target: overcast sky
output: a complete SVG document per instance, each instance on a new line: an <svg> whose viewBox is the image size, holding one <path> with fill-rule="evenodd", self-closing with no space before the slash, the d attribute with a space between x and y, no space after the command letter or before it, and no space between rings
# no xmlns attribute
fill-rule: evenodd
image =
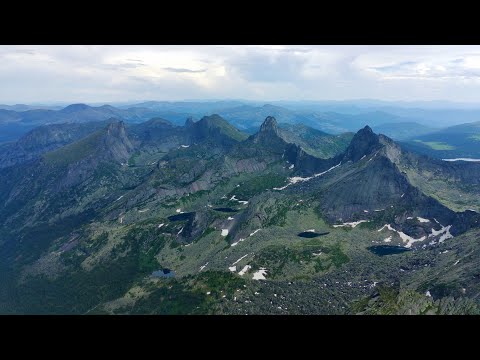
<svg viewBox="0 0 480 360"><path fill-rule="evenodd" d="M285 100L346 100L351 99L410 100L443 100L469 102L480 102L480 46L190 46L0 46L0 104L63 102L88 102L92 103L155 100L213 99Z"/></svg>

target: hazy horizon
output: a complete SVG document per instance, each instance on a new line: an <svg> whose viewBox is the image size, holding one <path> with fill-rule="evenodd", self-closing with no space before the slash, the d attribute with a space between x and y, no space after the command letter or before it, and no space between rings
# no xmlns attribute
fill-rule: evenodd
<svg viewBox="0 0 480 360"><path fill-rule="evenodd" d="M478 103L476 94L480 91L480 46L422 46L418 45L366 46L359 45L325 46L244 46L237 45L199 46L173 46L169 45L151 46L110 45L104 46L29 45L15 46L1 45L0 50L0 100L0 104L97 103L133 103L145 101L184 101L188 99L241 99L245 101L357 101L363 99L400 102L456 102L468 104Z"/></svg>

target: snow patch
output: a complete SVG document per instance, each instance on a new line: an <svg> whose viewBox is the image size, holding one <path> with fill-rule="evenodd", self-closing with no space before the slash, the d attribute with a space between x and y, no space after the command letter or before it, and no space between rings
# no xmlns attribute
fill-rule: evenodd
<svg viewBox="0 0 480 360"><path fill-rule="evenodd" d="M231 272L236 272L236 266L232 266L228 268Z"/></svg>
<svg viewBox="0 0 480 360"><path fill-rule="evenodd" d="M164 223L160 224L159 223L158 228L160 228L164 226Z"/></svg>
<svg viewBox="0 0 480 360"><path fill-rule="evenodd" d="M320 256L322 253L321 251L317 253L312 253L312 255L316 256Z"/></svg>
<svg viewBox="0 0 480 360"><path fill-rule="evenodd" d="M427 291L425 294L425 296L430 297L432 297L431 293L429 292L431 291Z"/></svg>
<svg viewBox="0 0 480 360"><path fill-rule="evenodd" d="M266 277L267 271L265 268L260 268L258 271L253 274L253 280L266 280L265 275Z"/></svg>
<svg viewBox="0 0 480 360"><path fill-rule="evenodd" d="M181 145L182 148L187 148L190 146L188 145Z"/></svg>
<svg viewBox="0 0 480 360"><path fill-rule="evenodd" d="M117 199L114 201L118 201L122 199L125 195L122 195Z"/></svg>
<svg viewBox="0 0 480 360"><path fill-rule="evenodd" d="M296 177L288 178L289 183L286 185L282 187L278 188L273 188L273 190L275 190L279 191L283 190L289 186L300 182L305 182L317 177L321 176L336 168L341 165L341 161L338 165L334 166L327 170L323 172L314 175L310 177L306 177L304 178L300 177Z"/></svg>
<svg viewBox="0 0 480 360"><path fill-rule="evenodd" d="M369 220L359 220L361 221L353 222L349 222L337 225L333 225L334 228L340 227L349 226L353 228L354 228L360 224L365 222L369 222Z"/></svg>
<svg viewBox="0 0 480 360"><path fill-rule="evenodd" d="M418 217L417 216L417 220L422 223L430 222L430 220L424 218Z"/></svg>
<svg viewBox="0 0 480 360"><path fill-rule="evenodd" d="M251 269L251 266L249 265L245 265L243 269L237 273L240 274L238 275L242 276Z"/></svg>
<svg viewBox="0 0 480 360"><path fill-rule="evenodd" d="M145 209L141 210L138 210L139 213L143 213L149 211L149 209Z"/></svg>
<svg viewBox="0 0 480 360"><path fill-rule="evenodd" d="M386 243L393 241L392 240L392 236L389 237L384 239L383 241Z"/></svg>
<svg viewBox="0 0 480 360"><path fill-rule="evenodd" d="M176 213L180 213L181 211L181 209L176 209Z"/></svg>
<svg viewBox="0 0 480 360"><path fill-rule="evenodd" d="M184 228L183 226L177 234L178 235L182 233L184 229Z"/></svg>
<svg viewBox="0 0 480 360"><path fill-rule="evenodd" d="M227 236L229 232L229 230L227 229L222 229L221 236Z"/></svg>
<svg viewBox="0 0 480 360"><path fill-rule="evenodd" d="M293 164L289 166L289 169L293 169L294 168L294 164Z"/></svg>
<svg viewBox="0 0 480 360"><path fill-rule="evenodd" d="M201 266L199 271L202 271L209 263L208 261L207 263Z"/></svg>
<svg viewBox="0 0 480 360"><path fill-rule="evenodd" d="M250 254L247 254L243 256L233 263L232 266L235 265L243 259L249 255Z"/></svg>
<svg viewBox="0 0 480 360"><path fill-rule="evenodd" d="M226 219L230 221L233 220L235 219L232 217L229 217Z"/></svg>

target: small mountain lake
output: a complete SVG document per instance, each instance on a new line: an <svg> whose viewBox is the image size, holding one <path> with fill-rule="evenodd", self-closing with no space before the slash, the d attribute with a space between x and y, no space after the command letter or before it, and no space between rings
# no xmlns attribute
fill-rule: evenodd
<svg viewBox="0 0 480 360"><path fill-rule="evenodd" d="M188 213L184 213L173 215L168 217L168 220L173 221L181 221L190 220L194 218L195 214L195 212L190 212Z"/></svg>
<svg viewBox="0 0 480 360"><path fill-rule="evenodd" d="M302 232L298 234L297 235L297 236L305 238L313 238L329 234L329 232L325 232L317 233L318 232L304 231L306 232Z"/></svg>
<svg viewBox="0 0 480 360"><path fill-rule="evenodd" d="M222 207L220 208L214 208L213 210L221 212L232 213L238 212L238 210L231 208L226 207Z"/></svg>
<svg viewBox="0 0 480 360"><path fill-rule="evenodd" d="M404 247L400 246L388 245L379 245L375 246L371 246L367 248L369 251L376 255L381 256L396 254L399 254L404 252L411 251L411 249Z"/></svg>
<svg viewBox="0 0 480 360"><path fill-rule="evenodd" d="M169 269L165 268L166 269L163 269L152 272L151 276L156 277L167 278L171 278L175 276L175 272Z"/></svg>

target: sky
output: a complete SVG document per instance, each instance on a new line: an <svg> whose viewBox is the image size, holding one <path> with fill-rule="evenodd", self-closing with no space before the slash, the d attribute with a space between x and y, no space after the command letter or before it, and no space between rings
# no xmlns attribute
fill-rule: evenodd
<svg viewBox="0 0 480 360"><path fill-rule="evenodd" d="M392 101L420 101L443 100L462 102L480 102L480 46L362 46L302 46L241 46L237 45L221 46L176 46L114 45L96 46L37 45L8 46L0 45L0 104L71 102L100 103L129 102L152 100L219 99L239 99L263 101L284 100L331 100L374 99Z"/></svg>

